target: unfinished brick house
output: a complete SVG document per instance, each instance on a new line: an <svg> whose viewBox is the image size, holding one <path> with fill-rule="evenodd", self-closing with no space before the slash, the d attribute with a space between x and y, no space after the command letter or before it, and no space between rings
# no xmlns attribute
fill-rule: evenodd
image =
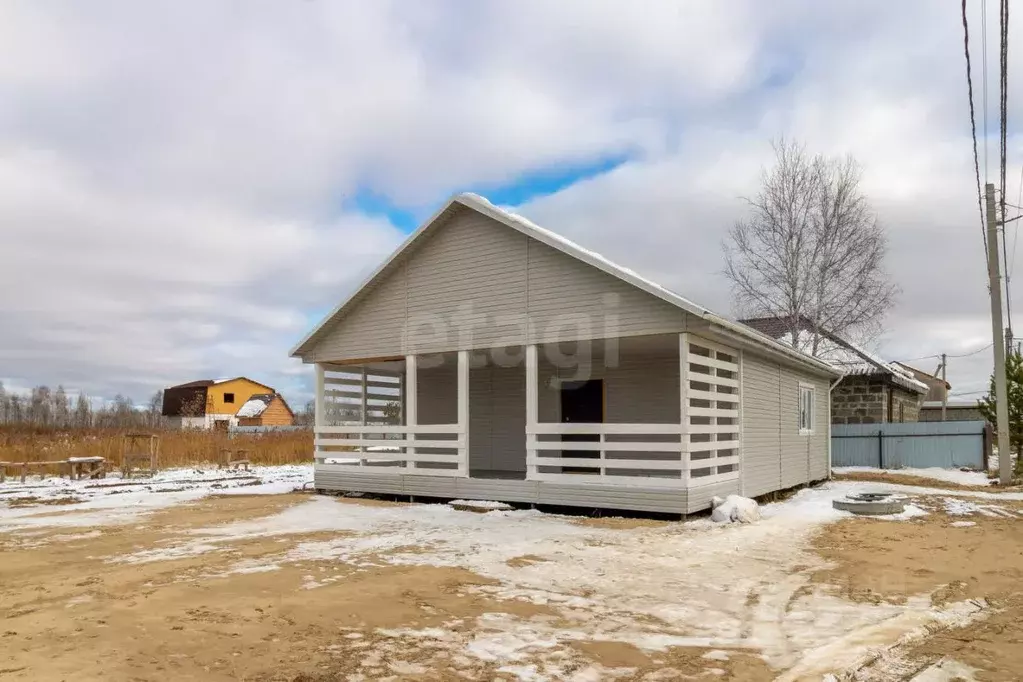
<svg viewBox="0 0 1023 682"><path fill-rule="evenodd" d="M931 386L916 378L910 370L897 363L890 363L830 332L820 329L816 356L843 371L846 375L831 391L831 421L835 424L859 424L915 422L920 420L920 409ZM772 317L760 317L740 321L768 336L788 345L796 345L806 353L806 346L815 332L810 320L801 320L797 327L801 342L793 343L793 326L786 318Z"/></svg>

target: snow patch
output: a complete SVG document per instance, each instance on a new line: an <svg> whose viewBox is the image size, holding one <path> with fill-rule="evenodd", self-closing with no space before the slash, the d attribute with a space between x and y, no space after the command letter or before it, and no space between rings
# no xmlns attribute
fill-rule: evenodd
<svg viewBox="0 0 1023 682"><path fill-rule="evenodd" d="M845 467L833 467L832 471L836 474L859 473L871 473L921 477L960 485L981 486L988 486L991 482L985 472L935 467L917 468L881 469L863 466L849 466Z"/></svg>

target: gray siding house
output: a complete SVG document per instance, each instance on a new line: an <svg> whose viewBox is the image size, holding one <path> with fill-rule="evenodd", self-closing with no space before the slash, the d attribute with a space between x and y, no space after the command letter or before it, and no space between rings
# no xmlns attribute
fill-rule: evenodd
<svg viewBox="0 0 1023 682"><path fill-rule="evenodd" d="M841 372L747 327L718 316L614 263L473 194L453 197L293 349L292 355L316 367L315 484L317 489L684 513L707 509L713 496L737 493L754 496L826 478L829 474L829 388Z"/></svg>

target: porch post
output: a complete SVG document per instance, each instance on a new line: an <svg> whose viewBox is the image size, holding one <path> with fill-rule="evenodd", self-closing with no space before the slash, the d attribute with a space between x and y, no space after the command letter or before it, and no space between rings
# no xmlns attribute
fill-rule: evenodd
<svg viewBox="0 0 1023 682"><path fill-rule="evenodd" d="M525 351L526 379L526 445L527 479L535 479L537 472L537 467L534 463L537 451L535 444L537 436L533 431L538 424L538 372L537 347L534 343L526 346Z"/></svg>
<svg viewBox="0 0 1023 682"><path fill-rule="evenodd" d="M406 367L405 380L404 384L406 429L405 437L409 444L405 450L407 455L412 456L416 454L416 448L412 443L415 439L415 428L417 424L417 360L415 355L407 355L405 359ZM406 461L406 469L415 469L417 464L413 461Z"/></svg>
<svg viewBox="0 0 1023 682"><path fill-rule="evenodd" d="M367 371L364 363L361 368L361 424L364 428L368 423L367 414ZM360 440L367 440L367 435L364 430L360 435ZM359 466L366 466L366 459L359 459ZM365 446L360 446L359 450L363 455L367 452Z"/></svg>
<svg viewBox="0 0 1023 682"><path fill-rule="evenodd" d="M458 355L457 378L457 416L459 447L459 462L457 475L467 476L469 467L469 379L470 373L469 350L459 350Z"/></svg>
<svg viewBox="0 0 1023 682"><path fill-rule="evenodd" d="M690 479L689 428L689 400L688 396L689 388L689 342L687 333L683 332L679 334L679 366L680 410L680 425L681 429L680 438L681 450L680 455L683 462L683 468L681 474L683 484L688 487Z"/></svg>
<svg viewBox="0 0 1023 682"><path fill-rule="evenodd" d="M319 435L318 430L325 425L325 372L322 364L316 363L314 366L315 370L314 393L314 423L313 427L314 443L314 461L319 452L319 447L315 445Z"/></svg>

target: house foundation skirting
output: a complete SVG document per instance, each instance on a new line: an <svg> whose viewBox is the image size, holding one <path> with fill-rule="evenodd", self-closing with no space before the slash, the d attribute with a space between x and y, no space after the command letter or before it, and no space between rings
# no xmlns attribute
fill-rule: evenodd
<svg viewBox="0 0 1023 682"><path fill-rule="evenodd" d="M505 502L687 514L709 509L711 497L738 493L738 480L724 481L696 487L680 488L592 484L588 483L570 484L531 480L469 478L457 476L418 475L387 472L369 472L350 465L322 464L316 463L313 486L320 491L358 492L450 499L454 498L501 501Z"/></svg>

